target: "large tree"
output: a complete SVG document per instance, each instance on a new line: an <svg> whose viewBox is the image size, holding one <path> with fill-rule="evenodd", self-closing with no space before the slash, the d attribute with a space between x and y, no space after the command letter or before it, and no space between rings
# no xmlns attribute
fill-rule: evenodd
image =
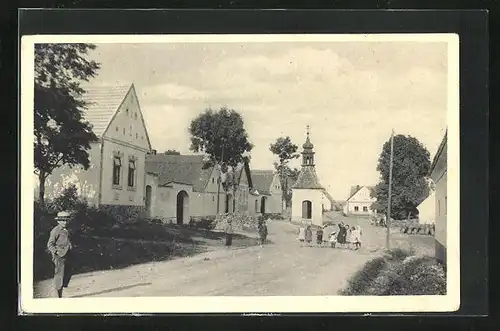
<svg viewBox="0 0 500 331"><path fill-rule="evenodd" d="M293 144L289 136L277 138L275 142L271 144L269 148L272 153L278 157L278 162L274 163L275 168L279 176L281 184L282 192L282 202L285 208L289 203L291 199L291 195L289 191L288 185L289 179L295 180L298 175L297 169L291 169L289 166L289 161L296 159L301 155L297 151L299 146Z"/></svg>
<svg viewBox="0 0 500 331"><path fill-rule="evenodd" d="M95 76L100 66L99 64L86 58L90 50L94 50L96 46L91 44L36 44L35 48L34 133L34 154L35 172L38 176L39 182L39 198L41 206L44 207L45 182L47 177L57 168L63 165L67 165L71 167L80 166L87 170L89 166L89 155L90 143L98 140L88 122L84 121L83 114L86 104L82 99L85 90L81 86L81 81L86 81Z"/></svg>
<svg viewBox="0 0 500 331"><path fill-rule="evenodd" d="M402 135L395 135L393 143L393 162L391 206L391 217L401 219L409 217L418 213L417 206L429 195L429 187L427 181L427 176L431 164L429 151L414 137ZM376 208L382 213L387 214L388 201L390 153L390 138L383 146L378 162L377 169L380 173L380 182L375 186L372 195L377 198Z"/></svg>
<svg viewBox="0 0 500 331"><path fill-rule="evenodd" d="M209 156L206 166L217 166L219 173L218 190L220 190L220 184L224 180L223 186L227 198L227 193L229 189L233 188L233 198L236 187L231 175L238 165L243 162L249 162L248 153L252 150L253 146L249 141L248 135L245 129L243 119L241 115L233 109L223 107L216 111L209 108L192 120L189 128L189 132L191 137L191 144L190 149L195 152L202 152ZM217 196L217 208L219 212L219 193Z"/></svg>

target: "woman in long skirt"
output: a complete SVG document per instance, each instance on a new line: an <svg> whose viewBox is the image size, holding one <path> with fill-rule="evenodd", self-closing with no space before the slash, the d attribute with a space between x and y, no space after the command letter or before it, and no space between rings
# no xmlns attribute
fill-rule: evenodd
<svg viewBox="0 0 500 331"><path fill-rule="evenodd" d="M337 237L337 242L341 245L345 245L346 241L346 228L344 224L342 223L341 223L338 225L339 229Z"/></svg>

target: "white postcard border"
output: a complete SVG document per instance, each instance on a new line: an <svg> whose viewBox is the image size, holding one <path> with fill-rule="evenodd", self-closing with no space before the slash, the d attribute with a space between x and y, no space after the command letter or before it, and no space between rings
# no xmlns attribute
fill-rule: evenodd
<svg viewBox="0 0 500 331"><path fill-rule="evenodd" d="M460 230L459 135L459 38L457 34L344 34L340 35L318 34L269 34L263 35L235 34L233 35L45 35L23 36L21 44L21 177L21 217L20 221L21 235L21 273L19 295L19 312L23 314L42 313L212 313L329 312L435 312L457 311L460 305L460 259L459 234ZM448 163L448 167L447 278L447 294L443 296L354 297L336 296L208 297L63 298L33 299L33 190L34 186L33 175L34 156L32 135L34 120L33 108L34 88L34 43L123 43L250 42L316 42L444 42L448 43Z"/></svg>

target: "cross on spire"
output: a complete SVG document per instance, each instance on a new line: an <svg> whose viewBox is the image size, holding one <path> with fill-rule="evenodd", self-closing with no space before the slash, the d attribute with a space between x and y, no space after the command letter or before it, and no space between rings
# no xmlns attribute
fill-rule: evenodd
<svg viewBox="0 0 500 331"><path fill-rule="evenodd" d="M307 136L309 136L310 132L310 127L308 124L306 127Z"/></svg>

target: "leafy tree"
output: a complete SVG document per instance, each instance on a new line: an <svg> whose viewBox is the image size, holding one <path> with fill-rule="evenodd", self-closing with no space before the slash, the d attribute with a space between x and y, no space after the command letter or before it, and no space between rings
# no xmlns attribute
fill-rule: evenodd
<svg viewBox="0 0 500 331"><path fill-rule="evenodd" d="M77 206L79 201L78 192L77 188L75 184L71 184L63 190L63 191L59 196L54 199L53 203L57 211L70 210L74 210Z"/></svg>
<svg viewBox="0 0 500 331"><path fill-rule="evenodd" d="M294 181L297 178L293 178L296 174L298 177L298 172L296 173L288 166L289 162L294 159L296 159L301 155L297 153L298 147L297 145L293 144L289 136L277 138L275 142L271 144L269 149L272 153L278 157L279 161L274 163L275 168L279 176L281 184L282 192L282 200L285 205L288 205L291 198L291 192L289 192L288 184L288 180L291 176ZM296 169L293 170L297 171Z"/></svg>
<svg viewBox="0 0 500 331"><path fill-rule="evenodd" d="M284 185L286 189L284 196L285 196L285 202L287 207L291 205L292 193L292 183L294 183L298 178L299 173L300 175L300 170L296 168L292 168L286 167L285 166L284 171L285 176ZM277 165L277 163L275 163L275 168Z"/></svg>
<svg viewBox="0 0 500 331"><path fill-rule="evenodd" d="M180 152L176 150L171 150L169 149L165 151L164 154L167 155L181 155L181 153Z"/></svg>
<svg viewBox="0 0 500 331"><path fill-rule="evenodd" d="M406 218L418 214L417 206L429 195L429 187L427 181L427 175L431 164L429 151L414 137L402 135L394 136L392 189L391 210L391 217L398 219ZM389 179L390 149L390 140L384 143L383 148L378 161L377 169L380 173L380 181L372 192L372 196L377 198L377 203L371 207L385 214L387 210Z"/></svg>
<svg viewBox="0 0 500 331"><path fill-rule="evenodd" d="M227 197L228 190L232 187L234 193L235 189L234 180L231 185L231 175L226 176L229 170L233 170L242 162L249 162L250 159L247 154L252 150L253 146L249 141L242 116L234 110L226 107L222 107L217 111L208 109L190 122L189 131L191 138L191 144L190 149L195 152L202 152L210 156L206 166L217 166L219 170L218 190L220 190L220 185L224 177L223 187ZM219 208L219 195L217 195L217 208Z"/></svg>
<svg viewBox="0 0 500 331"><path fill-rule="evenodd" d="M90 124L83 119L83 110L87 105L81 98L85 92L80 83L94 77L100 65L94 61L87 60L86 56L90 50L96 49L94 44L35 44L34 131L34 154L35 172L38 176L39 182L39 199L41 207L44 208L45 180L55 169L63 165L74 166L82 166L86 171L89 166L89 155L90 143L97 141L97 137L93 132Z"/></svg>

